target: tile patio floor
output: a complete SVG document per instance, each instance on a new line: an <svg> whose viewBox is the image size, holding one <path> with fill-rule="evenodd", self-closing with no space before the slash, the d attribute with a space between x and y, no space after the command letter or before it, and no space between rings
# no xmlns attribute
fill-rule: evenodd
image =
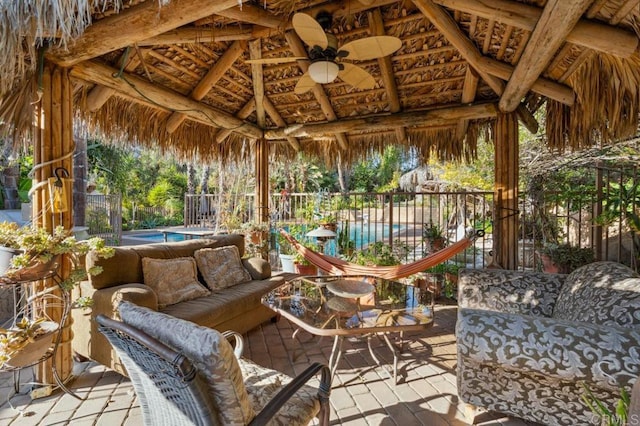
<svg viewBox="0 0 640 426"><path fill-rule="evenodd" d="M455 369L456 357L454 331L456 306L437 306L435 326L425 334L410 333L405 336L407 344L398 364L398 384L394 386L383 370L373 363L366 347L366 340L344 341L344 353L335 378L331 398L331 423L347 425L465 425L473 423L466 415L465 405L457 399ZM140 408L129 380L94 363L80 363L75 365L76 377L68 386L86 400L82 401L56 390L51 396L32 400L29 395L30 384L21 385L19 394L14 394L13 373L0 373L0 425L28 426L33 425L125 425L130 426L142 424ZM277 369L291 375L301 372L309 362L303 354L294 361L290 358L293 326L284 319L276 323L267 323L245 335L245 356L262 365ZM305 346L310 359L326 363L331 351L332 339L324 338L317 346L314 339ZM523 421L489 413L476 416L476 425L528 425ZM390 352L381 340L374 339L373 344L383 363L393 361ZM31 372L23 369L20 379L21 383L28 383Z"/></svg>

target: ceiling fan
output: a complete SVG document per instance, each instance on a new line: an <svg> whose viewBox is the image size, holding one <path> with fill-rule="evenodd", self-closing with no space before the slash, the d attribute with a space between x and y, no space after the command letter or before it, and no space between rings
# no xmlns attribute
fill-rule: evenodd
<svg viewBox="0 0 640 426"><path fill-rule="evenodd" d="M343 62L353 60L357 61L370 60L390 55L401 47L402 43L399 38L390 36L375 36L351 41L338 48L337 38L333 34L326 32L331 26L332 16L327 12L319 12L315 19L305 13L296 13L292 19L292 25L296 33L309 48L309 57L296 57L266 58L245 61L249 63L269 64L293 62L300 60L310 60L311 64L296 85L294 92L299 95L311 89L316 83L323 84L332 82L338 77L348 84L361 90L372 89L375 85L375 79L371 74L361 67L350 62Z"/></svg>

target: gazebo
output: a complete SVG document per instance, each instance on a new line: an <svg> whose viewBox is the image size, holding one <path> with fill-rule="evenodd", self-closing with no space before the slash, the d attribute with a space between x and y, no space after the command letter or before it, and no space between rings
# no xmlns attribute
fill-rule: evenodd
<svg viewBox="0 0 640 426"><path fill-rule="evenodd" d="M544 124L547 145L559 151L612 143L637 133L640 103L639 0L411 0L289 1L120 0L21 0L0 4L3 54L0 60L0 121L3 133L15 142L33 143L35 162L34 184L46 181L59 166L71 171L74 120L120 143L154 146L185 159L197 157L203 161L240 158L243 144L250 143L255 155L258 213L267 219L269 157L293 158L299 151L320 157L329 163L348 163L388 144L411 146L422 156L464 160L474 156L479 135L487 135L495 144L495 192L497 223L494 227L495 262L506 268L516 267L517 217L518 179L518 123L533 133ZM35 193L33 215L41 227L72 226L71 212L55 214L48 210L45 190ZM319 66L339 75L317 75ZM357 42L373 36L377 42Z"/></svg>

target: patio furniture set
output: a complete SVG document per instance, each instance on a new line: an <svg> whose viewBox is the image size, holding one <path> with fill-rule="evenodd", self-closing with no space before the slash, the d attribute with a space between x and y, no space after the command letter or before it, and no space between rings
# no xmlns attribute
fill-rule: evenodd
<svg viewBox="0 0 640 426"><path fill-rule="evenodd" d="M382 338L393 357L393 367L383 369L397 382L398 349L402 350L403 332L429 329L434 323L433 297L418 288L372 276L324 276L272 275L268 263L259 259L242 259L244 240L238 235L224 235L208 239L117 248L113 259L88 259L88 265L102 265L106 272L84 283L78 291L96 300L90 317L74 316L75 351L130 376L142 405L146 423L156 416L187 416L193 424L210 424L208 419L230 416L247 425L252 419L258 424L288 411L277 409L286 403L293 417L286 420L291 424L305 424L316 415L322 424L328 421L327 405L332 380L342 355L342 342L345 337L364 336L372 359L380 368L382 364L370 343L375 336ZM640 371L640 278L631 269L613 262L596 262L567 275L499 270L464 270L460 272L457 334L458 356L458 393L463 402L545 424L563 424L576 419L585 424L598 424L600 420L581 400L585 387L606 404L614 405L623 387L629 391ZM335 339L327 367L314 364L294 379L242 359L242 333L277 315L287 318L294 327L292 357L310 343L299 338L302 330L318 338L325 336ZM234 263L244 266L247 276L242 282L169 305L158 293L162 288L148 281L159 279L149 272L149 258L162 262L192 259L201 278L211 286L212 259L229 271ZM147 407L165 398L177 398L178 406L161 415ZM317 391L304 384L319 372L323 373ZM171 277L173 264L160 267L161 276ZM166 379L189 384L178 392ZM214 249L216 257L204 262L201 255ZM220 257L220 252L231 246L233 256ZM117 352L109 353L103 333ZM239 395L240 400L221 400L230 394ZM388 336L395 333L399 338L400 348ZM228 340L236 342L236 356Z"/></svg>

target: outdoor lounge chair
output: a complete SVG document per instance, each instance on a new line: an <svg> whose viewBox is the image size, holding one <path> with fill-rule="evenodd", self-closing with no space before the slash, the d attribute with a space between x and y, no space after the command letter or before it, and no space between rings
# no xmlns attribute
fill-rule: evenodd
<svg viewBox="0 0 640 426"><path fill-rule="evenodd" d="M99 329L115 348L131 380L139 400L145 425L164 425L273 424L300 425L307 424L317 415L320 425L329 425L329 398L331 383L329 369L322 364L314 363L294 379L276 371L262 367L240 357L242 350L242 336L234 332L223 333L124 302L120 309L124 322L114 320L102 315L98 316ZM164 329L175 336L183 334L182 340L199 343L198 347L184 348L172 348L158 340L168 341L172 338L160 335L155 338L126 321L136 315L141 322L149 324L150 318L156 319L157 329ZM305 384L320 371L321 375L319 386L317 390ZM234 337L236 342L234 351L228 339Z"/></svg>

